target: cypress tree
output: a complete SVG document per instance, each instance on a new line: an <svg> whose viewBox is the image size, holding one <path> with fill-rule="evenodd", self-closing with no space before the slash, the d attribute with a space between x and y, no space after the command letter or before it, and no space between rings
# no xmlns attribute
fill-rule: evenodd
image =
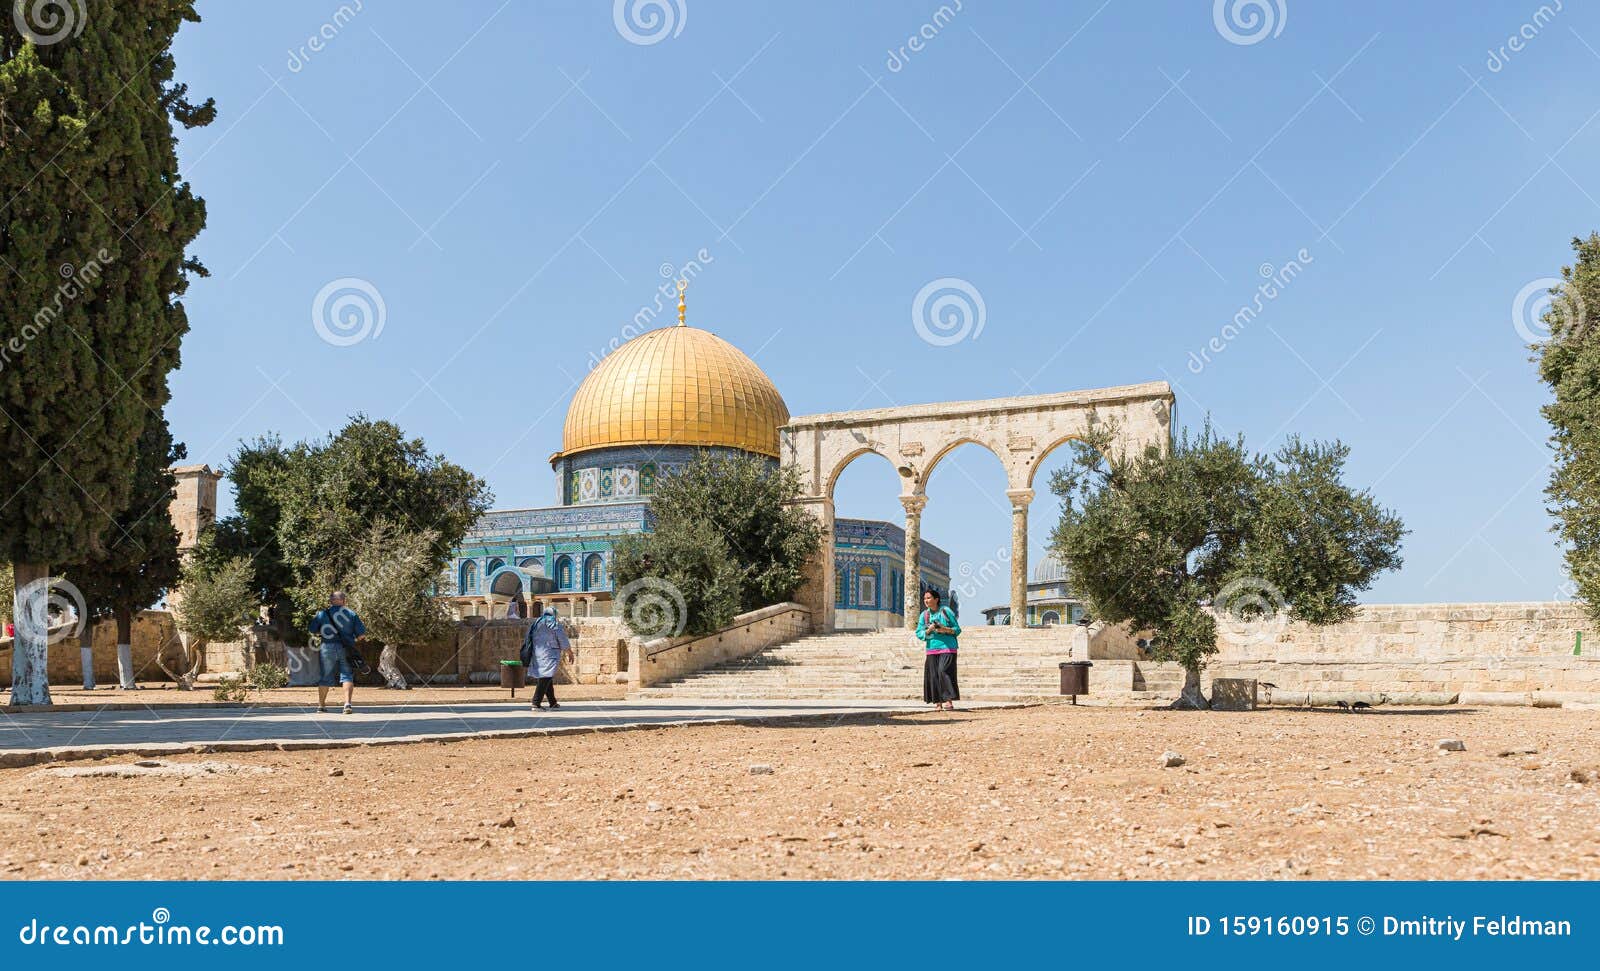
<svg viewBox="0 0 1600 971"><path fill-rule="evenodd" d="M205 224L204 204L179 176L174 125L201 127L215 118L213 103L191 104L184 85L176 83L170 46L183 21L198 21L191 0L83 0L55 5L12 0L12 16L0 21L0 261L0 523L0 556L13 562L18 616L26 590L37 591L51 564L103 557L114 523L131 505L141 434L167 402L166 375L176 366L187 321L180 299L190 278L206 271L184 251ZM13 655L13 704L49 703L45 636L20 625Z"/></svg>
<svg viewBox="0 0 1600 971"><path fill-rule="evenodd" d="M134 676L131 670L123 670L125 650L131 646L133 613L153 604L178 583L180 572L179 537L169 513L176 483L171 467L186 457L184 445L174 443L164 416L151 416L140 439L130 506L116 520L103 538L104 554L88 561L59 568L64 578L79 588L91 616L112 616L116 623L119 672L126 687Z"/></svg>

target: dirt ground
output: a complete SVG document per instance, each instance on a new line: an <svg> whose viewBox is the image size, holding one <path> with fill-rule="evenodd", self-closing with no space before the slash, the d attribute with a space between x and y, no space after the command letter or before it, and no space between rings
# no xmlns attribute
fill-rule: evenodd
<svg viewBox="0 0 1600 971"><path fill-rule="evenodd" d="M186 756L141 769L124 759L0 771L0 873L10 878L1201 878L1600 878L1600 712L1517 708L1348 714L1332 712L1183 713L1051 706L1039 708L877 717L862 721L702 727L318 752L270 752ZM1445 737L1464 740L1465 752L1438 751ZM1184 755L1184 766L1162 767L1168 749Z"/></svg>

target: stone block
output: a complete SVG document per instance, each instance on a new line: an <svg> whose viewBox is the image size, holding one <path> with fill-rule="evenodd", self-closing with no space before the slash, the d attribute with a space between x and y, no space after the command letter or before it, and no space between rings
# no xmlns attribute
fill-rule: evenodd
<svg viewBox="0 0 1600 971"><path fill-rule="evenodd" d="M1212 683L1212 693L1211 702L1213 710L1232 711L1254 711L1257 707L1257 691L1258 683L1255 679L1239 678L1215 678Z"/></svg>

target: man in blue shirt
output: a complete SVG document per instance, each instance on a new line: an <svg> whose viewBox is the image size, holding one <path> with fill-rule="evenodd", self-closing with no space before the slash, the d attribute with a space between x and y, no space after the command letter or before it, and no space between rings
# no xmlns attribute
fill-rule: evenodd
<svg viewBox="0 0 1600 971"><path fill-rule="evenodd" d="M330 605L317 613L311 621L310 632L320 638L321 677L318 688L318 713L326 712L326 699L330 688L337 684L343 684L345 698L343 714L353 713L354 674L349 653L354 650L356 641L367 632L359 616L345 605L345 594L341 591L334 591L330 597Z"/></svg>

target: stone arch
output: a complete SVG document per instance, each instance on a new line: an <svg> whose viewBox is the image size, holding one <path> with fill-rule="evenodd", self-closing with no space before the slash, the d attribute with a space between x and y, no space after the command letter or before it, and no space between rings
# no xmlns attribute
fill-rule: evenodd
<svg viewBox="0 0 1600 971"><path fill-rule="evenodd" d="M487 576L486 591L492 595L510 598L525 593L529 590L526 573L515 566L503 566Z"/></svg>
<svg viewBox="0 0 1600 971"><path fill-rule="evenodd" d="M781 429L781 462L798 471L804 494L794 504L817 518L823 527L825 552L811 562L800 598L811 609L814 627L830 631L834 626L833 491L839 475L852 461L869 452L883 456L900 473L903 488L900 500L906 512L904 590L908 625L914 623L920 559L920 521L927 499L923 487L931 470L955 447L972 441L996 455L1005 471L1006 495L1012 510L1011 623L1026 623L1027 513L1034 494L1033 479L1042 458L1068 440L1081 437L1092 422L1102 419L1115 429L1119 453L1132 454L1148 446L1169 447L1174 396L1166 381L1147 384L1011 398L926 404L796 417Z"/></svg>
<svg viewBox="0 0 1600 971"><path fill-rule="evenodd" d="M1045 447L1038 449L1031 461L1027 463L1025 471L1026 476L1020 488L1035 489L1035 479L1038 469L1042 467L1047 459L1058 450L1075 442L1083 443L1085 438L1082 432L1076 432L1061 437Z"/></svg>
<svg viewBox="0 0 1600 971"><path fill-rule="evenodd" d="M895 461L883 452L871 447L861 447L849 452L843 457L835 461L830 471L826 477L823 494L831 500L838 481L848 467L864 456L874 455L884 460L892 470L896 468Z"/></svg>
<svg viewBox="0 0 1600 971"><path fill-rule="evenodd" d="M994 443L972 435L961 435L942 445L938 449L919 471L914 484L916 494L925 492L926 485L938 465L952 452L964 445L976 445L993 456L1007 474L1009 481L1010 470L1006 468L1006 459L1003 447L997 447Z"/></svg>

